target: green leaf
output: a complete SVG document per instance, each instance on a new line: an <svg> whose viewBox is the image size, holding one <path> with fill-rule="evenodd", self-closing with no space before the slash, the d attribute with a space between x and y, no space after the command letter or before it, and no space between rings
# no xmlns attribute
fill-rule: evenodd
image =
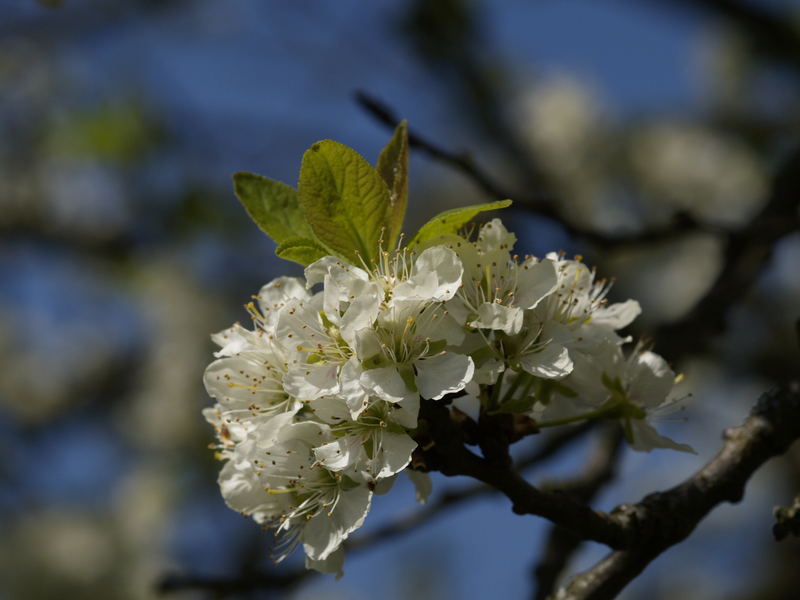
<svg viewBox="0 0 800 600"><path fill-rule="evenodd" d="M278 244L293 238L306 238L313 239L314 235L301 210L296 191L287 185L256 174L241 172L233 176L235 194L253 221Z"/></svg>
<svg viewBox="0 0 800 600"><path fill-rule="evenodd" d="M404 119L396 128L392 138L380 154L377 163L377 170L389 188L390 194L390 204L388 216L386 239L386 248L394 248L402 228L406 211L408 192L408 156L409 152L407 126Z"/></svg>
<svg viewBox="0 0 800 600"><path fill-rule="evenodd" d="M408 244L409 247L440 236L455 233L481 212L505 208L511 205L511 199L457 208L442 212L422 226Z"/></svg>
<svg viewBox="0 0 800 600"><path fill-rule="evenodd" d="M356 263L360 262L359 255L368 263L374 262L378 255L382 229L388 224L391 207L389 189L381 176L360 154L344 145L331 140L324 140L313 145L303 156L298 189L300 204L317 239L342 257Z"/></svg>
<svg viewBox="0 0 800 600"><path fill-rule="evenodd" d="M329 254L327 250L315 241L310 239L294 237L286 239L278 245L275 251L276 255L284 259L293 261L305 266Z"/></svg>

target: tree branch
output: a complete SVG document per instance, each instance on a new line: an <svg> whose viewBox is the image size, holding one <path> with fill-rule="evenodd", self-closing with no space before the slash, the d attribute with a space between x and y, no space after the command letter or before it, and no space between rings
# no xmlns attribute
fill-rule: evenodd
<svg viewBox="0 0 800 600"><path fill-rule="evenodd" d="M774 511L776 522L773 527L773 535L778 542L790 535L800 537L800 495L795 497L791 507L776 507Z"/></svg>
<svg viewBox="0 0 800 600"><path fill-rule="evenodd" d="M601 489L615 478L617 464L623 445L623 436L620 428L615 427L606 431L596 448L592 453L592 459L584 472L575 479L562 483L560 487L572 495L576 500L587 504L592 502ZM539 559L533 570L536 585L534 599L542 600L549 596L570 558L582 543L581 538L562 526L552 526Z"/></svg>
<svg viewBox="0 0 800 600"><path fill-rule="evenodd" d="M485 494L498 492L494 488L484 484L478 484L462 490L447 490L434 501L408 515L397 519L370 533L358 536L346 543L347 550L361 550L405 534L439 516L449 509ZM517 469L521 471L536 465L550 458L565 448L572 442L585 434L592 426L589 422L582 425L553 432L543 443L526 456L522 457L517 463Z"/></svg>
<svg viewBox="0 0 800 600"><path fill-rule="evenodd" d="M719 453L698 472L670 490L649 495L637 504L619 506L611 515L628 534L626 548L613 552L591 569L575 577L566 588L559 591L558 598L574 600L597 600L613 598L651 562L667 549L685 539L714 507L723 502L735 503L741 500L747 482L754 472L771 458L784 453L794 441L800 438L800 385L795 384L762 395L748 419L739 427L726 430L724 434L725 443Z"/></svg>

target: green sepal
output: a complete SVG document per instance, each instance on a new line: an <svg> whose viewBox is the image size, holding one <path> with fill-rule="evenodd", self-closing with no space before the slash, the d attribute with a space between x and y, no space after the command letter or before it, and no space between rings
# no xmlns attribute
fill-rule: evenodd
<svg viewBox="0 0 800 600"><path fill-rule="evenodd" d="M632 427L632 422L628 419L623 420L623 428L624 436L629 445L633 445L635 442Z"/></svg>
<svg viewBox="0 0 800 600"><path fill-rule="evenodd" d="M390 192L390 203L386 227L385 248L394 248L403 225L406 210L408 194L408 158L409 150L407 124L404 119L396 128L393 137L380 153L376 167L378 172L385 182Z"/></svg>
<svg viewBox="0 0 800 600"><path fill-rule="evenodd" d="M605 373L603 373L601 379L604 386L608 389L611 394L611 399L609 400L609 404L616 405L623 405L627 404L627 394L618 376L612 379Z"/></svg>
<svg viewBox="0 0 800 600"><path fill-rule="evenodd" d="M457 233L461 228L476 216L483 212L505 208L511 205L511 199L451 209L441 213L422 226L407 245L411 247L437 237L444 235Z"/></svg>
<svg viewBox="0 0 800 600"><path fill-rule="evenodd" d="M406 434L407 430L403 426L388 420L385 427L386 431L395 434Z"/></svg>
<svg viewBox="0 0 800 600"><path fill-rule="evenodd" d="M373 453L374 449L373 444L373 440L371 437L364 440L363 447L368 459L373 460Z"/></svg>
<svg viewBox="0 0 800 600"><path fill-rule="evenodd" d="M275 250L275 254L281 258L293 261L305 266L307 266L319 259L330 254L327 250L314 240L306 238L292 237L283 240Z"/></svg>
<svg viewBox="0 0 800 600"><path fill-rule="evenodd" d="M471 352L470 355L476 365L481 363L486 360L495 357L495 351L491 347L487 346L482 346L477 350Z"/></svg>
<svg viewBox="0 0 800 600"><path fill-rule="evenodd" d="M429 356L436 355L443 351L447 346L447 340L443 339L432 341L428 342L428 349L426 354Z"/></svg>
<svg viewBox="0 0 800 600"><path fill-rule="evenodd" d="M417 391L417 387L416 383L415 374L413 367L409 365L398 365L398 371L402 379L406 385L409 390Z"/></svg>
<svg viewBox="0 0 800 600"><path fill-rule="evenodd" d="M383 353L379 353L362 361L361 365L365 370L369 370L383 367L388 366L389 362Z"/></svg>
<svg viewBox="0 0 800 600"><path fill-rule="evenodd" d="M324 327L328 330L334 330L338 331L338 328L335 323L333 323L327 315L324 310L320 310L319 315Z"/></svg>
<svg viewBox="0 0 800 600"><path fill-rule="evenodd" d="M356 488L361 486L362 484L356 482L350 477L346 475L342 474L341 477L341 488L345 491Z"/></svg>
<svg viewBox="0 0 800 600"><path fill-rule="evenodd" d="M519 413L524 413L530 411L536 401L536 397L532 394L527 396L514 398L511 400L500 404L500 405L497 409L490 411L490 414Z"/></svg>
<svg viewBox="0 0 800 600"><path fill-rule="evenodd" d="M306 358L306 363L309 364L315 364L323 361L323 356L317 353L309 353Z"/></svg>
<svg viewBox="0 0 800 600"><path fill-rule="evenodd" d="M565 397L574 398L578 396L578 393L571 388L562 383L558 381L550 380L549 383L553 391Z"/></svg>

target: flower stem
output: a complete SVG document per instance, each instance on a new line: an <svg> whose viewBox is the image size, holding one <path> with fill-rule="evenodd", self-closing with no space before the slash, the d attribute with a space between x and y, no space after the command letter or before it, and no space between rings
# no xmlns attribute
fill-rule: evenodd
<svg viewBox="0 0 800 600"><path fill-rule="evenodd" d="M531 377L527 373L523 371L524 372L515 372L515 377L512 383L507 390L503 396L501 401L501 405L506 403L512 401L515 393L522 383L524 381L526 381L527 377Z"/></svg>
<svg viewBox="0 0 800 600"><path fill-rule="evenodd" d="M492 387L492 390L488 408L489 410L493 410L497 408L500 396L500 393L505 373L503 370L499 375L495 383Z"/></svg>

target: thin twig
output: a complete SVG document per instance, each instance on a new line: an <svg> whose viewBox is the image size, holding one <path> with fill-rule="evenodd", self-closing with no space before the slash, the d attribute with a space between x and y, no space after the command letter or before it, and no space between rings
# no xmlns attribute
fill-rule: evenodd
<svg viewBox="0 0 800 600"><path fill-rule="evenodd" d="M559 212L557 199L551 194L534 195L522 194L504 187L496 181L484 170L476 164L468 152L456 153L445 149L428 139L412 128L408 129L410 147L422 151L432 158L455 169L472 182L489 196L498 200L511 199L542 216L554 220L570 234L601 247L634 246L679 238L693 231L720 232L716 228L698 222L686 212L677 212L670 223L654 228L634 232L604 233L583 228L572 223ZM364 91L356 91L355 96L356 102L381 123L392 129L396 127L400 120L393 108Z"/></svg>
<svg viewBox="0 0 800 600"><path fill-rule="evenodd" d="M497 183L481 168L474 161L468 153L455 153L447 150L427 139L412 128L408 128L409 146L422 152L435 159L452 167L467 177L488 195L496 199L519 198L515 193ZM371 95L363 91L355 91L355 101L380 122L393 130L401 120L393 109L383 102ZM525 201L537 205L543 202L542 198L529 199Z"/></svg>
<svg viewBox="0 0 800 600"><path fill-rule="evenodd" d="M431 433L431 441L424 452L424 462L430 470L440 470L445 476L466 475L490 485L505 494L512 501L512 510L518 514L528 514L540 516L567 527L583 538L600 542L614 548L624 547L627 531L610 515L594 510L562 491L544 491L527 482L513 466L505 461L492 460L476 455L465 447L459 426L451 420L448 409L436 403L427 401L422 403L420 410L420 421L426 424Z"/></svg>

